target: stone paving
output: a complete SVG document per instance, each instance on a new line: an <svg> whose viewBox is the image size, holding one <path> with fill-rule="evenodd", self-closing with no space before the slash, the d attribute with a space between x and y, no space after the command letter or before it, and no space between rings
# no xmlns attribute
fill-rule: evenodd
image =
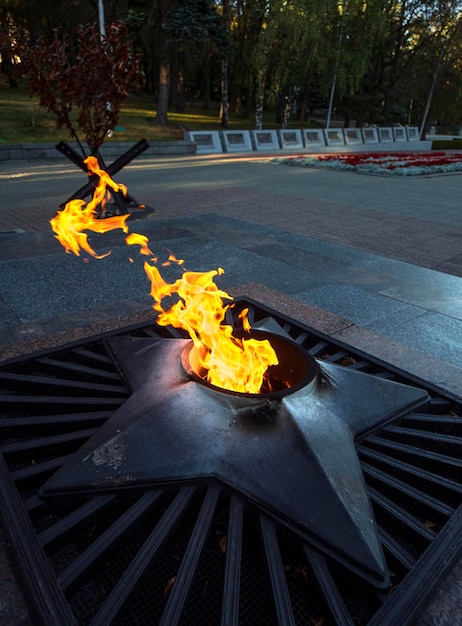
<svg viewBox="0 0 462 626"><path fill-rule="evenodd" d="M416 177L382 177L338 171L289 167L269 162L269 155L220 155L199 157L141 157L116 176L137 200L156 209L154 216L129 221L131 231L148 234L152 249L161 256L168 248L192 270L226 269L218 285L236 295L247 295L296 318L344 342L395 365L462 398L462 174ZM99 252L112 248L112 255L100 261L67 255L53 237L48 222L62 202L86 181L83 174L63 159L2 163L0 171L0 360L148 318L152 315L149 287L140 262L128 263L136 254L125 246L121 232L94 237ZM436 616L441 607L441 600L424 614L421 624L455 624ZM449 580L444 603L454 600L454 584ZM175 268L167 269L166 278L173 277Z"/></svg>
<svg viewBox="0 0 462 626"><path fill-rule="evenodd" d="M205 157L141 157L117 177L139 201L156 208L155 216L131 221L130 229L147 234L158 252L169 248L184 259L189 269L205 270L220 266L226 271L219 285L232 290L253 282L345 320L341 329L335 324L333 330L338 338L356 345L366 336L368 351L382 353L405 370L417 366L412 351L417 351L417 365L434 365L432 381L462 396L462 246L461 175L395 178L284 166L268 162L269 157L221 155ZM48 222L62 202L85 182L82 172L64 160L4 164L0 172L2 195L0 210L0 266L1 288L0 355L8 356L17 344L120 316L149 313L151 306L143 270L128 265L122 236L113 233L100 237L102 248L115 247L110 258L83 264L82 259L66 254L53 237Z"/></svg>

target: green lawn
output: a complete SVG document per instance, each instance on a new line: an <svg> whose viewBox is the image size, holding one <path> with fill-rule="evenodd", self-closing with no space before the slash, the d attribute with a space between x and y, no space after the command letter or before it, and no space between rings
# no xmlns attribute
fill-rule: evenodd
<svg viewBox="0 0 462 626"><path fill-rule="evenodd" d="M217 130L221 129L218 107L213 110L205 110L190 104L185 113L179 113L174 110L169 111L170 128L164 129L155 125L154 121L156 113L154 100L151 95L130 95L122 109L120 118L112 139L107 141L137 141L142 138L152 141L178 140L183 139L184 130ZM5 84L0 84L0 144L23 143L56 142L69 139L66 129L56 130L54 118L39 107L37 98L30 98L25 87L14 89ZM254 129L254 118L238 119L230 114L229 129ZM268 113L264 120L264 129L279 128L274 122L274 113ZM290 124L294 127L299 127L300 123L297 119Z"/></svg>

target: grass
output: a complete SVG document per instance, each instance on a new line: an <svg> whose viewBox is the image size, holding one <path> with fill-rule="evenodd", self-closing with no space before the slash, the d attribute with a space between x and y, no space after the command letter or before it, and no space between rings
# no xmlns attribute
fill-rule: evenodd
<svg viewBox="0 0 462 626"><path fill-rule="evenodd" d="M217 130L221 128L217 104L211 110L205 110L194 104L190 104L184 114L171 110L168 114L170 125L167 129L157 126L154 122L156 114L154 97L146 94L132 94L124 104L113 137L106 141L137 141L142 138L151 141L164 141L183 140L184 130ZM39 107L37 98L30 98L24 85L14 90L5 84L0 84L0 144L56 142L69 140L66 128L56 130L54 117ZM230 114L229 129L237 129L241 130L254 128L254 118L242 119ZM274 121L274 113L267 113L264 118L264 129L280 128ZM292 127L300 127L300 122L294 119Z"/></svg>
<svg viewBox="0 0 462 626"><path fill-rule="evenodd" d="M447 140L446 139L442 140L432 140L432 150L462 150L462 139L452 139Z"/></svg>

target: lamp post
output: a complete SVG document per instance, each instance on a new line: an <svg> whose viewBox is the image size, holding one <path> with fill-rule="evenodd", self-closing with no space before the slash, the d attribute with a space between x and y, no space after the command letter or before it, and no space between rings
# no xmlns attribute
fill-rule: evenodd
<svg viewBox="0 0 462 626"><path fill-rule="evenodd" d="M106 34L105 29L104 6L103 0L98 0L98 9L99 19L100 33L103 38Z"/></svg>
<svg viewBox="0 0 462 626"><path fill-rule="evenodd" d="M337 48L336 57L333 80L330 95L326 124L326 130L330 127L331 116L332 112L334 96L336 87L337 75L341 50L343 35L344 24L343 19L346 8L346 0L345 1L345 5L342 0L338 5L338 10L340 14L340 30L338 44Z"/></svg>

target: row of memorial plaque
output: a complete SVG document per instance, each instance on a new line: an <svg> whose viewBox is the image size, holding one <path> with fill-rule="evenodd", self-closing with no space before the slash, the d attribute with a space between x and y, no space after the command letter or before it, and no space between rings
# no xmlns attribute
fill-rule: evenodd
<svg viewBox="0 0 462 626"><path fill-rule="evenodd" d="M197 154L225 152L242 152L256 150L292 150L350 145L414 141L419 141L419 131L417 127L375 127L353 128L260 130L246 131L233 130L213 131L185 131L185 140L195 143L197 147Z"/></svg>

